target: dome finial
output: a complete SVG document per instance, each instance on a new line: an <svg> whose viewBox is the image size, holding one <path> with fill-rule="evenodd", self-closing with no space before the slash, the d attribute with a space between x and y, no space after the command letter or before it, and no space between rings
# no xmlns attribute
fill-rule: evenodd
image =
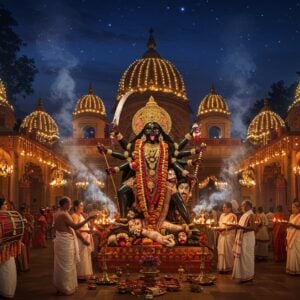
<svg viewBox="0 0 300 300"><path fill-rule="evenodd" d="M210 92L212 94L216 94L215 87L214 88L214 84L212 81Z"/></svg>
<svg viewBox="0 0 300 300"><path fill-rule="evenodd" d="M43 102L42 98L40 97L39 96L37 105L36 110L39 111L44 111Z"/></svg>
<svg viewBox="0 0 300 300"><path fill-rule="evenodd" d="M154 32L153 28L150 28L149 32L149 36L147 44L148 49L154 49L156 48L156 44L155 40L153 36L153 32Z"/></svg>
<svg viewBox="0 0 300 300"><path fill-rule="evenodd" d="M266 98L264 100L264 105L262 109L262 111L265 111L270 110L269 100Z"/></svg>
<svg viewBox="0 0 300 300"><path fill-rule="evenodd" d="M92 83L92 82L89 83L88 94L93 94Z"/></svg>

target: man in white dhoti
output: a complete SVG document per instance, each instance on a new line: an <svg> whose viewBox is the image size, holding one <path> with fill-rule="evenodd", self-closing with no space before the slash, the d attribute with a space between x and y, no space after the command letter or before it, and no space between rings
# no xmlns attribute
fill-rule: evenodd
<svg viewBox="0 0 300 300"><path fill-rule="evenodd" d="M76 290L78 285L77 282L77 277L76 264L79 260L79 253L77 239L74 231L80 228L90 220L95 218L95 216L91 216L82 222L75 224L72 220L69 210L71 207L71 201L69 197L64 197L59 201L60 209L55 215L54 226L56 233L56 237L54 241L54 271L53 282L59 294L66 295L72 295Z"/></svg>
<svg viewBox="0 0 300 300"><path fill-rule="evenodd" d="M255 218L252 209L252 203L249 201L242 201L241 207L243 214L240 219L237 225L233 225L232 227L237 229L237 232L233 248L234 260L233 270L232 275L232 279L234 279L241 283L247 282L253 280L254 276L254 268L255 260L254 256L255 240L255 235L254 231L255 227Z"/></svg>
<svg viewBox="0 0 300 300"><path fill-rule="evenodd" d="M295 200L292 204L292 215L291 215L288 223L287 224L288 228L287 229L287 254L286 273L290 274L291 275L300 275L300 202Z"/></svg>
<svg viewBox="0 0 300 300"><path fill-rule="evenodd" d="M8 255L6 260L1 262L0 265L0 297L11 298L13 298L15 293L17 281L17 275L16 268L15 259L13 255ZM7 207L8 207L7 203L4 198L0 198L0 211L7 211Z"/></svg>
<svg viewBox="0 0 300 300"><path fill-rule="evenodd" d="M218 260L217 269L219 273L224 273L232 271L234 258L232 251L234 242L235 240L235 236L236 230L227 224L237 224L237 219L236 215L232 213L232 204L229 202L225 202L223 205L223 212L220 217L218 230L219 234L217 251L218 249Z"/></svg>
<svg viewBox="0 0 300 300"><path fill-rule="evenodd" d="M86 280L90 278L93 274L92 262L91 258L91 254L94 248L93 239L92 234L91 236L91 231L87 223L76 231L78 241L80 261L77 264L77 278L80 280ZM82 201L76 200L73 202L73 206L74 212L72 215L73 222L77 224L84 221L85 219L82 214L84 206Z"/></svg>
<svg viewBox="0 0 300 300"><path fill-rule="evenodd" d="M266 216L263 211L263 207L258 207L257 212L255 223L257 229L256 230L255 238L256 238L255 252L255 256L257 260L267 260L268 256L269 237L268 228L268 220Z"/></svg>

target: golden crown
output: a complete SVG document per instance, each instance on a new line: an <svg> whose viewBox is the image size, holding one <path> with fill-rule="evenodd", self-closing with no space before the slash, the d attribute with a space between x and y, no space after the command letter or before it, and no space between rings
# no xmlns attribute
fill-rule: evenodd
<svg viewBox="0 0 300 300"><path fill-rule="evenodd" d="M172 122L170 116L167 111L159 106L153 97L151 95L148 101L145 106L137 111L133 118L132 123L132 128L134 132L136 135L140 133L146 124L150 122L155 122L159 124L162 128L164 132L168 134L170 131L172 126Z"/></svg>

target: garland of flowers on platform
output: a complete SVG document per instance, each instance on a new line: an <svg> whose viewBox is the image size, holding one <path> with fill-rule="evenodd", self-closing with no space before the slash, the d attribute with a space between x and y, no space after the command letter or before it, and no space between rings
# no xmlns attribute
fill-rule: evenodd
<svg viewBox="0 0 300 300"><path fill-rule="evenodd" d="M156 170L156 174L157 178L156 185L157 188L154 196L152 197L149 192L147 185L147 181L148 177L146 164L144 146L145 148L145 142L140 139L136 141L135 152L135 156L139 164L137 171L136 169L137 191L137 197L139 206L143 213L150 226L151 227L155 227L161 214L166 194L166 186L168 170L168 145L162 141L160 143L160 154ZM150 207L147 207L149 203Z"/></svg>

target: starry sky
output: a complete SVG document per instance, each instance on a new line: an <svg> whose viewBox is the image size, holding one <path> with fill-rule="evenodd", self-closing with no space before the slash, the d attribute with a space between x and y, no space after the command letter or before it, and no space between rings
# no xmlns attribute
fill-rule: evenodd
<svg viewBox="0 0 300 300"><path fill-rule="evenodd" d="M246 110L258 99L266 96L271 84L282 79L289 84L299 79L295 71L300 71L300 1L242 1L215 1L211 0L193 1L134 1L50 0L20 0L8 1L0 1L12 14L19 24L16 30L26 44L21 51L34 59L39 72L34 83L35 94L18 100L17 104L27 113L34 109L38 97L43 97L47 111L55 115L61 113L61 104L65 105L63 112L70 113L78 97L86 93L90 82L93 86L94 92L103 99L110 119L119 81L123 73L132 62L142 56L146 49L149 27L153 28L158 51L162 57L171 61L182 74L192 109L196 111L201 100L209 91L212 81L215 85L217 92L225 97L231 109L236 112Z"/></svg>

